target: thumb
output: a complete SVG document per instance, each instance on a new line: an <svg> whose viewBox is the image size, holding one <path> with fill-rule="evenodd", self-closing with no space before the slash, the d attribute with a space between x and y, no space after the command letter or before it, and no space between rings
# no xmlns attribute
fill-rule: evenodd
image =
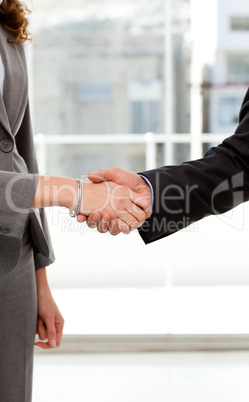
<svg viewBox="0 0 249 402"><path fill-rule="evenodd" d="M115 175L115 168L111 168L111 169L100 170L97 172L93 172L88 174L88 179L92 180L91 181L96 183L106 181L112 181Z"/></svg>
<svg viewBox="0 0 249 402"><path fill-rule="evenodd" d="M85 223L83 222L87 221L87 216L86 216L82 214L78 214L77 217L77 221L80 223Z"/></svg>

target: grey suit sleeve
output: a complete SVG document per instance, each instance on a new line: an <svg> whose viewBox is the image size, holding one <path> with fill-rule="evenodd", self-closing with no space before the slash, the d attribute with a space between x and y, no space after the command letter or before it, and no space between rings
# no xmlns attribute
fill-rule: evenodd
<svg viewBox="0 0 249 402"><path fill-rule="evenodd" d="M31 214L32 227L37 229L33 230L31 234L34 245L34 257L36 270L53 263L55 259L45 212L43 208L41 208L34 213L31 209ZM38 185L35 179L39 177L38 168L32 132L29 104L28 102L24 117L20 128L16 136L16 142L19 154L22 156L26 163L28 170L30 173L30 177L34 176L34 185ZM38 238L37 234L40 230L40 235ZM26 133L30 133L27 137ZM25 142L23 139L25 136ZM39 217L39 223L37 222ZM43 242L40 242L42 238Z"/></svg>
<svg viewBox="0 0 249 402"><path fill-rule="evenodd" d="M36 230L36 234L39 230L43 230L42 236L43 240L43 244L40 244L41 235L38 239L34 233L31 233L33 240L34 257L35 265L36 270L43 267L47 266L51 264L55 261L55 258L51 240L50 235L46 214L44 209L40 208L39 210L36 210L37 215L39 216L39 221L42 223L38 230ZM37 223L35 211L31 210L31 214L30 218L32 223L33 221L31 232L32 232L34 228Z"/></svg>
<svg viewBox="0 0 249 402"><path fill-rule="evenodd" d="M0 231L1 235L11 237L18 239L21 239L29 217L31 205L35 194L39 176L36 174L25 174L2 171L0 171L0 189L1 187L0 196L1 213L0 222Z"/></svg>

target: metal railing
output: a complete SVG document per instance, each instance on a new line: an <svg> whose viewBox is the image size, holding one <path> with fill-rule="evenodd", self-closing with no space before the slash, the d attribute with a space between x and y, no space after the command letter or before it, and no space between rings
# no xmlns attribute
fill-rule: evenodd
<svg viewBox="0 0 249 402"><path fill-rule="evenodd" d="M37 154L39 163L40 171L45 173L47 170L47 145L60 145L101 144L145 144L145 166L146 170L152 169L156 167L156 144L163 144L172 147L173 144L190 144L190 159L196 159L201 157L200 151L196 151L197 149L201 150L201 145L208 142L209 144L222 142L223 139L227 137L227 134L222 134L206 133L198 135L198 146L196 146L196 136L192 134L175 133L169 134L155 134L150 132L145 134L111 134L105 135L101 134L65 135L46 135L42 133L35 135L35 142L37 149ZM169 165L173 164L173 155L168 154L164 161L164 165Z"/></svg>

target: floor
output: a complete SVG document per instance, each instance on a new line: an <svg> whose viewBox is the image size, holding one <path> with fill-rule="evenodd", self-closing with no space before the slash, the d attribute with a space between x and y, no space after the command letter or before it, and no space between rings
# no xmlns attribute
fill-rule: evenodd
<svg viewBox="0 0 249 402"><path fill-rule="evenodd" d="M35 356L34 397L32 402L161 402L249 402L249 352L215 352L175 353L108 354L52 354Z"/></svg>

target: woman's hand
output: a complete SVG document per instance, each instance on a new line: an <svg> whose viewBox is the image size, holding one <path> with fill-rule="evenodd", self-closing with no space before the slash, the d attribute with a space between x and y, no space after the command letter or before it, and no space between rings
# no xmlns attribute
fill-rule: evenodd
<svg viewBox="0 0 249 402"><path fill-rule="evenodd" d="M41 268L36 271L37 292L38 308L37 331L40 340L34 344L44 349L48 349L58 347L61 342L64 324L64 320L53 298L47 281L46 270L45 268ZM48 340L45 342L43 341Z"/></svg>
<svg viewBox="0 0 249 402"><path fill-rule="evenodd" d="M104 178L99 179L98 175L95 183L88 179L82 180L82 200L80 208L80 214L82 215L88 216L94 212L101 215L103 223L106 219L108 223L110 218L117 223L120 231L126 234L142 225L147 217L146 213L144 210L144 204L147 208L147 199L145 203L141 194L135 192L127 186L125 187L110 180L105 181ZM86 219L77 219L82 222ZM138 176L143 182L145 181Z"/></svg>
<svg viewBox="0 0 249 402"><path fill-rule="evenodd" d="M143 197L138 193L129 188L129 185L124 186L113 181L97 177L96 182L86 179L81 181L82 189L82 197L79 211L82 217L81 222L87 219L82 216L88 217L93 212L100 213L103 222L108 221L111 219L115 222L115 226L118 226L118 230L126 234L142 225L146 219L147 215L144 206L148 202L144 203ZM75 210L78 200L78 185L75 179L68 177L40 176L38 182L36 191L31 208L41 208L51 206L60 206L65 207L71 210Z"/></svg>

